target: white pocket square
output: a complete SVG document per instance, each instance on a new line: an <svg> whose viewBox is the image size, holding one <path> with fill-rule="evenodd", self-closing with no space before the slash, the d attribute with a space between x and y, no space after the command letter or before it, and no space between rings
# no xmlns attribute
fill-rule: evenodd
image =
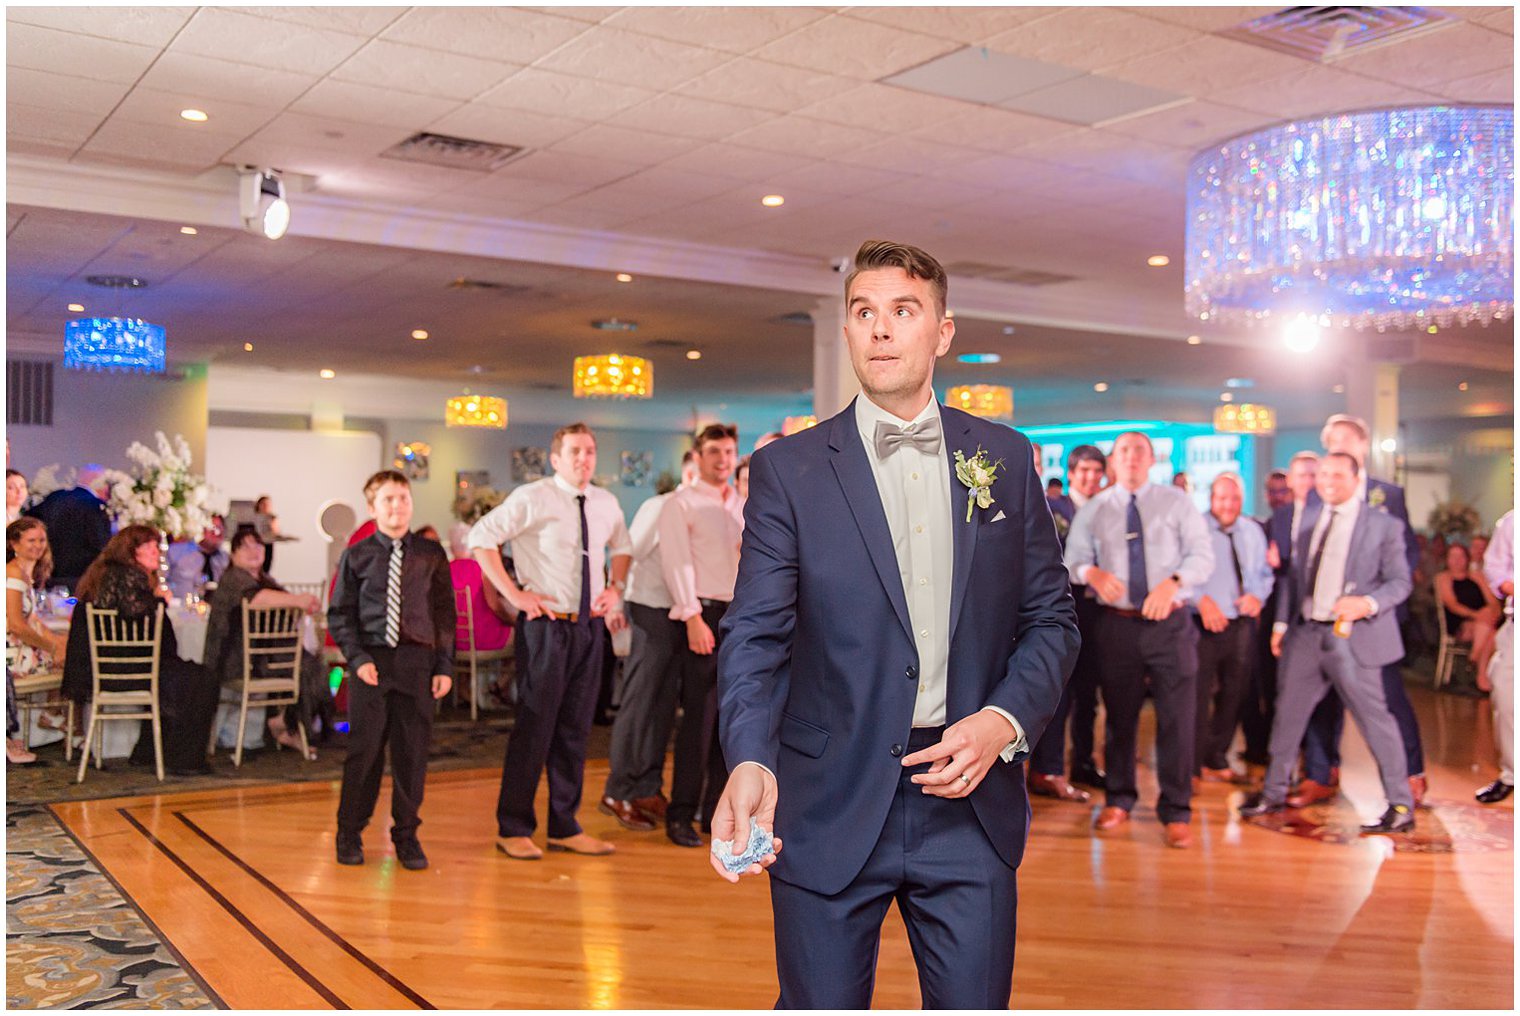
<svg viewBox="0 0 1520 1016"><path fill-rule="evenodd" d="M997 513L990 521L994 523L1005 519L1006 517L1005 513L1001 509Z"/></svg>

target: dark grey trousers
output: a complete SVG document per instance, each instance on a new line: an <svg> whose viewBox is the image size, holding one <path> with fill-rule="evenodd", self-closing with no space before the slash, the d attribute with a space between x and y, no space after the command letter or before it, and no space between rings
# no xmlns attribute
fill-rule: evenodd
<svg viewBox="0 0 1520 1016"><path fill-rule="evenodd" d="M610 770L603 794L622 801L653 796L661 792L664 760L671 733L686 653L687 637L685 624L669 619L668 610L631 602L626 605L633 639L626 665L620 705L613 727L610 751Z"/></svg>

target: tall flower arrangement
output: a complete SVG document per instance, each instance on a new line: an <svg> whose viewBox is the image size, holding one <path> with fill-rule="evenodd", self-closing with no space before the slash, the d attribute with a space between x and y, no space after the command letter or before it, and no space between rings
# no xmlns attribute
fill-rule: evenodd
<svg viewBox="0 0 1520 1016"><path fill-rule="evenodd" d="M108 508L119 526L140 523L155 527L168 537L182 537L198 541L212 522L207 504L209 489L203 477L190 472L192 456L188 443L182 435L176 435L172 443L162 431L155 433L156 450L134 441L126 451L126 456L134 465L130 473L112 470L105 473L110 485Z"/></svg>

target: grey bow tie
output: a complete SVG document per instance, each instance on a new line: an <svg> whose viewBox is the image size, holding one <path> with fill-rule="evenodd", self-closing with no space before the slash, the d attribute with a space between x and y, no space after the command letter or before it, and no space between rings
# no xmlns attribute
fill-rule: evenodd
<svg viewBox="0 0 1520 1016"><path fill-rule="evenodd" d="M941 425L938 417L932 417L906 428L902 428L885 421L878 421L875 428L874 443L877 458L883 461L903 445L912 445L925 454L937 453L941 445Z"/></svg>

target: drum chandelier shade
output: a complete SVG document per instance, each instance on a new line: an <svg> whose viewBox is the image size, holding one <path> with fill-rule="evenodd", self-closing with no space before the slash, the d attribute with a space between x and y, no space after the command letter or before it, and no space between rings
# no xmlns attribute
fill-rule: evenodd
<svg viewBox="0 0 1520 1016"><path fill-rule="evenodd" d="M1011 387L983 384L950 387L946 394L946 404L982 418L1011 420L1014 410L1013 391Z"/></svg>
<svg viewBox="0 0 1520 1016"><path fill-rule="evenodd" d="M574 361L573 395L578 398L591 397L650 398L653 390L652 364L644 358L613 353L578 357Z"/></svg>
<svg viewBox="0 0 1520 1016"><path fill-rule="evenodd" d="M1215 409L1213 421L1215 430L1224 433L1236 433L1266 435L1275 433L1276 411L1267 406L1248 403L1234 404L1223 404Z"/></svg>
<svg viewBox="0 0 1520 1016"><path fill-rule="evenodd" d="M1442 106L1343 113L1282 125L1232 139L1197 154L1188 169L1185 307L1198 320L1227 324L1249 323L1273 316L1307 315L1340 327L1398 329L1507 319L1513 311L1513 235L1514 140L1512 107Z"/></svg>
<svg viewBox="0 0 1520 1016"><path fill-rule="evenodd" d="M783 436L789 436L811 428L817 426L818 421L815 415L787 416L783 423L782 432Z"/></svg>
<svg viewBox="0 0 1520 1016"><path fill-rule="evenodd" d="M447 399L445 406L445 422L447 427L477 427L506 429L508 421L508 401L500 397L475 395L468 393Z"/></svg>
<svg viewBox="0 0 1520 1016"><path fill-rule="evenodd" d="M73 369L111 371L132 371L146 373L164 373L166 369L166 333L164 327L137 318L79 318L65 324L64 367Z"/></svg>

